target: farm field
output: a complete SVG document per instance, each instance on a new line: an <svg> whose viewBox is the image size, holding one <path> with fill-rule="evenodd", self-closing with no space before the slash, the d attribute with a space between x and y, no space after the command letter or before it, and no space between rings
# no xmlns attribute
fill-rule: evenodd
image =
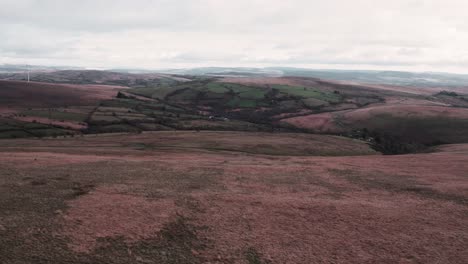
<svg viewBox="0 0 468 264"><path fill-rule="evenodd" d="M332 136L290 133L214 132L145 132L141 134L107 134L68 138L44 139L7 139L0 142L0 262L7 263L330 263L466 263L468 238L468 184L465 177L468 166L468 146L464 144L438 146L429 153L390 156L380 155L362 141Z"/></svg>
<svg viewBox="0 0 468 264"><path fill-rule="evenodd" d="M468 142L468 126L467 122L468 94L466 87L457 87L448 92L442 88L349 83L300 77L251 77L225 78L194 76L178 76L151 74L128 74L88 71L80 72L66 71L54 73L42 73L34 78L49 79L52 83L26 82L6 80L0 82L0 114L4 120L41 124L56 132L44 135L57 136L71 134L85 134L177 130L199 130L269 132L301 132L340 135L373 142L378 150L386 154L409 153L422 150L435 145ZM14 129L3 129L1 137L10 138L42 136L21 127ZM119 82L125 86L116 86ZM68 82L60 85L59 81Z"/></svg>

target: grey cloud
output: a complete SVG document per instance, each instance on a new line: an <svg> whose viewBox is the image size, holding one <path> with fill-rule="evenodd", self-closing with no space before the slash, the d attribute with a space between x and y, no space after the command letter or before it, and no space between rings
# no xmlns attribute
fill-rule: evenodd
<svg viewBox="0 0 468 264"><path fill-rule="evenodd" d="M117 66L159 68L181 66L188 67L204 65L225 66L339 65L378 67L424 67L439 71L457 66L462 71L468 59L468 25L465 12L468 8L468 2L464 0L391 1L381 0L331 0L327 1L301 0L282 1L260 0L219 1L215 0L113 0L0 0L0 63L24 63L30 61L54 64L113 68Z"/></svg>

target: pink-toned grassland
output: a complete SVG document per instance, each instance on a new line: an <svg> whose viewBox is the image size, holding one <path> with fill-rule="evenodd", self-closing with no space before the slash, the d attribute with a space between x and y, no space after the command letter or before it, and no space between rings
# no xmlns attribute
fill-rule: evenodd
<svg viewBox="0 0 468 264"><path fill-rule="evenodd" d="M244 77L240 78L236 77L227 77L220 79L220 82L235 83L246 85L259 85L261 86L277 84L281 85L300 86L320 87L321 89L330 90L335 89L330 87L334 85L345 85L349 89L384 91L420 95L431 95L447 89L443 87L425 87L403 86L399 86L378 84L362 83L347 81L322 80L314 78L292 77ZM451 87L450 89L458 93L468 93L468 87Z"/></svg>
<svg viewBox="0 0 468 264"><path fill-rule="evenodd" d="M119 90L125 89L125 87L118 86L98 85L57 84L33 82L15 81L10 81L0 80L0 94L3 103L2 107L8 106L18 108L38 107L69 106L90 105L95 104L101 100L110 99L114 98L117 94Z"/></svg>
<svg viewBox="0 0 468 264"><path fill-rule="evenodd" d="M15 114L18 110L14 108L4 107L0 107L0 116L9 116Z"/></svg>
<svg viewBox="0 0 468 264"><path fill-rule="evenodd" d="M87 100L102 100L111 99L115 97L118 91L122 90L127 88L127 87L111 85L79 85L63 84L59 84L71 89L75 89L85 94L84 99Z"/></svg>
<svg viewBox="0 0 468 264"><path fill-rule="evenodd" d="M370 117L381 114L388 114L394 117L420 117L418 118L430 117L451 118L464 119L468 118L468 109L462 108L456 108L440 106L424 105L408 105L385 105L358 109L344 113L344 117L346 120L357 121L370 118Z"/></svg>
<svg viewBox="0 0 468 264"><path fill-rule="evenodd" d="M314 114L302 116L293 117L282 119L281 121L292 125L296 127L308 129L312 130L316 132L337 132L341 130L338 125L334 121L334 113L321 113L319 114Z"/></svg>
<svg viewBox="0 0 468 264"><path fill-rule="evenodd" d="M313 112L313 111L305 109L301 109L300 111L291 113L283 113L273 116L274 119L284 119L289 118L289 117L298 115L303 116L314 113Z"/></svg>
<svg viewBox="0 0 468 264"><path fill-rule="evenodd" d="M283 149L298 143L305 144L301 135L287 134L281 137L259 133L242 133L218 132L196 133L187 132L175 133L160 132L137 135L108 135L76 139L34 140L3 140L0 149L0 163L11 167L36 170L73 165L76 171L77 166L92 167L95 177L106 177L106 182L113 182L110 167L125 168L126 181L116 177L115 182L98 185L88 193L69 201L67 209L57 217L61 223L60 235L69 238L71 249L93 255L100 238L122 237L129 246L137 242L154 237L176 213L188 216L190 223L201 228L196 232L199 239L209 242L209 246L195 253L206 263L247 263L244 251L253 247L262 258L275 263L465 263L468 252L467 204L468 190L468 145L464 144L441 146L433 153L387 156L379 155L327 157L250 154L235 151L223 152L202 149L199 142L213 137L220 144L228 148L242 136L246 138L244 147L261 141L265 142L283 140ZM137 150L131 144L115 144L126 140L130 143L154 144L161 142L174 147ZM182 196L198 206L195 210L177 202ZM148 197L144 194L153 192L155 183L161 192L161 197ZM181 188L187 181L199 187L192 189ZM175 148L180 141L194 148ZM208 179L212 181L207 187L199 183ZM25 162L35 156L37 162ZM187 177L199 173L195 178ZM324 141L333 139L324 137Z"/></svg>
<svg viewBox="0 0 468 264"><path fill-rule="evenodd" d="M126 186L116 186L102 186L68 203L69 209L62 215L64 223L62 230L62 235L68 236L72 242L69 245L74 251L88 253L92 251L96 246L97 240L101 238L118 237L123 237L127 243L135 242L140 240L154 237L163 226L175 213L173 200L156 199L150 200L141 196L125 194Z"/></svg>
<svg viewBox="0 0 468 264"><path fill-rule="evenodd" d="M397 92L402 92L412 94L426 95L430 95L438 92L442 90L443 90L443 88L433 87L425 87L403 86L388 85L380 84L376 84L362 83L346 81L328 81L327 79L327 82L347 85L360 86L374 89L379 90L383 90Z"/></svg>
<svg viewBox="0 0 468 264"><path fill-rule="evenodd" d="M356 109L307 115L281 119L281 121L297 127L309 129L318 132L342 132L345 128L340 126L340 122L348 124L359 124L359 122L368 120L379 115L387 115L396 118L431 118L458 119L460 120L468 118L468 109L443 106L432 103L419 100L403 100L396 103L380 104L376 104L366 107Z"/></svg>

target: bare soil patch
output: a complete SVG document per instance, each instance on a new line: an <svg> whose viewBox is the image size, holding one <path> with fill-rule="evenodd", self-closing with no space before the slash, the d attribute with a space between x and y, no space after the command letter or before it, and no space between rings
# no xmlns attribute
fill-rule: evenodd
<svg viewBox="0 0 468 264"><path fill-rule="evenodd" d="M97 240L104 238L108 238L123 237L124 241L130 243L149 238L154 237L175 213L174 202L170 200L156 199L152 200L134 195L121 193L125 191L125 186L121 186L124 190L119 190L119 186L111 186L109 187L100 187L68 203L69 208L64 216L64 225L62 234L71 238L71 242L70 246L74 251L81 252L91 252L96 246Z"/></svg>

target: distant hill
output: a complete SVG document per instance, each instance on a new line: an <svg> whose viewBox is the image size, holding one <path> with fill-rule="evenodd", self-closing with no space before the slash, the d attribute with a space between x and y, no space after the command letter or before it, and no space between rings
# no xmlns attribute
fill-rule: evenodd
<svg viewBox="0 0 468 264"><path fill-rule="evenodd" d="M361 83L380 84L404 86L414 86L435 87L468 86L468 74L454 74L446 73L424 72L386 71L350 70L317 70L301 68L279 67L257 68L237 68L215 67L208 67L206 68L178 69L161 71L166 73L196 75L213 76L249 77L253 76L274 77L286 76L297 77L303 77L318 78L328 80L343 81Z"/></svg>
<svg viewBox="0 0 468 264"><path fill-rule="evenodd" d="M168 75L159 73L153 73L135 74L123 72L118 72L94 70L61 70L59 71L30 71L30 80L37 82L59 83L82 84L97 84L116 85L138 87L157 86L163 84L171 84L182 79ZM19 73L6 73L0 74L0 79L9 80L26 80L27 76L24 72Z"/></svg>
<svg viewBox="0 0 468 264"><path fill-rule="evenodd" d="M64 66L46 66L36 65L16 64L2 64L4 65L0 65L0 73L24 73L29 70L29 71L36 72L47 72L63 70L83 70L85 69L80 67Z"/></svg>
<svg viewBox="0 0 468 264"><path fill-rule="evenodd" d="M278 77L283 75L283 71L279 70L264 68L235 67L202 67L200 68L174 69L161 70L157 72L160 72L170 74L193 75L200 75L211 76L226 77L231 76L244 77L248 76L271 77Z"/></svg>
<svg viewBox="0 0 468 264"><path fill-rule="evenodd" d="M26 80L26 71L30 68L32 81L63 83L88 84L103 84L133 86L147 86L151 83L157 83L161 80L168 81L182 74L185 79L189 76L228 77L300 77L317 78L326 80L350 82L365 84L376 84L419 87L468 87L468 74L458 74L434 72L377 71L373 70L350 70L316 69L285 67L268 67L264 68L246 67L207 67L176 69L155 70L137 69L128 68L104 70L88 70L81 68L60 66L54 67L44 66L10 65L0 65L0 79L19 80Z"/></svg>
<svg viewBox="0 0 468 264"><path fill-rule="evenodd" d="M315 70L296 68L268 68L275 71L281 71L286 76L294 76L320 78L322 79L344 81L350 81L362 83L385 84L389 85L410 86L439 87L437 86L468 86L468 75L460 74L441 73L429 72L418 72L390 71L376 71L354 70Z"/></svg>

